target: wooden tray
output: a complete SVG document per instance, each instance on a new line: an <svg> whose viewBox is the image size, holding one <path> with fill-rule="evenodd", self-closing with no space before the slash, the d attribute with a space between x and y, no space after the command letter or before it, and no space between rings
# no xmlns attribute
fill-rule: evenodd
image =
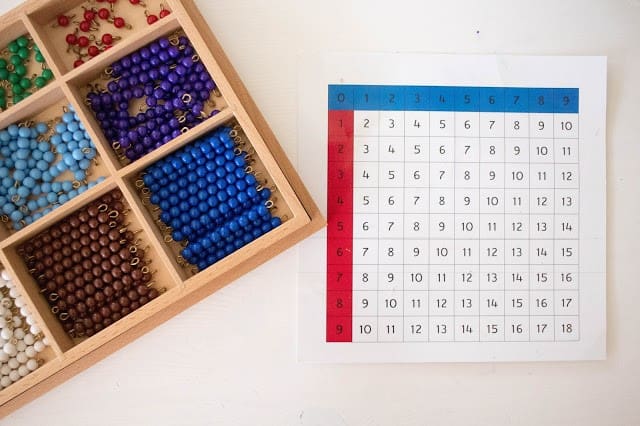
<svg viewBox="0 0 640 426"><path fill-rule="evenodd" d="M124 17L135 29L113 32L123 38L112 48L74 69L64 41L65 29L54 27L58 14L81 14L83 5L102 7L106 4L82 0L31 0L0 18L0 46L5 46L16 37L29 34L40 49L55 77L47 86L14 106L0 113L0 129L21 121L61 114L61 105L72 105L95 143L100 158L92 173L107 177L104 181L17 232L0 225L0 261L11 274L51 346L39 356L45 362L35 371L0 392L0 417L4 416L122 347L129 342L323 227L325 221L225 54L192 0L145 0L150 9L159 10L161 2L172 14L148 26L144 14L139 12ZM144 201L136 184L142 171L157 160L225 124L239 125L256 154L254 167L275 191L273 199L279 215L285 218L282 225L206 269L197 273L177 260L176 247L165 241L165 236L156 222L155 212ZM89 338L72 339L64 331L18 253L20 244L114 188L120 188L131 210L127 219L139 229L154 261L154 281L166 291L154 300ZM218 87L221 97L215 101L220 112L128 166L121 163L85 102L86 86L97 79L107 66L158 38L172 34L180 30L187 36Z"/></svg>

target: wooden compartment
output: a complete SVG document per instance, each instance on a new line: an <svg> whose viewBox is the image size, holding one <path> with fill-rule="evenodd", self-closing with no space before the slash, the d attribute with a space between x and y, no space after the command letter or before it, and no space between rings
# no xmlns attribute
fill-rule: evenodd
<svg viewBox="0 0 640 426"><path fill-rule="evenodd" d="M197 137L185 144L174 145L174 151L181 152L182 148L186 148L212 134L220 128L230 129L235 136L236 148L240 151L237 156L242 156L246 162L246 171L256 179L258 188L268 188L272 195L264 202L269 205L273 215L278 217L282 222L283 227L293 216L292 210L296 209L295 205L289 206L286 199L280 195L275 181L262 159L257 154L245 132L235 119L230 118L212 127L203 135ZM172 229L160 219L161 210L158 205L152 203L151 198L152 193L144 183L143 178L151 164L145 164L145 169L126 176L125 181L130 191L138 196L137 202L144 206L143 214L147 222L154 224L153 231L156 236L156 240L163 242L165 252L170 258L174 267L183 280L196 276L200 273L206 272L210 268L200 269L186 261L181 254L186 241L174 241ZM261 237L233 252L230 256L242 258L246 256L246 252L251 250L253 245L260 245ZM214 187L208 195L212 198L219 190ZM196 195L207 191L201 190ZM218 268L217 263L211 267ZM272 233L269 238L275 238ZM162 155L158 160L166 156ZM276 233L277 228L272 231Z"/></svg>
<svg viewBox="0 0 640 426"><path fill-rule="evenodd" d="M17 316L23 323L19 326L14 326L13 333L19 328L23 329L25 333L29 333L36 338L34 339L48 343L40 353L36 352L35 360L38 362L38 368L16 382L12 383L6 388L13 387L15 383L21 383L21 386L27 386L29 382L34 382L38 380L39 372L42 366L56 360L56 350L51 346L50 342L51 338L49 333L41 328L42 323L37 321L33 324L41 329L41 331L33 330L33 325L28 324L26 318L23 314L23 308L18 309L15 303L17 298L26 299L25 295L19 285L14 282L15 288L11 289L7 287L0 288L0 299L3 299L3 307L5 298L10 298L12 302L12 319ZM33 346L34 342L28 342L32 348L28 350L33 350ZM4 266L0 263L0 270L5 270ZM8 316L4 315L4 320L8 320ZM17 293L11 294L14 289ZM27 305L26 307L31 312L32 312Z"/></svg>
<svg viewBox="0 0 640 426"><path fill-rule="evenodd" d="M88 54L87 48L79 50L83 55L83 62L89 62L105 52L105 46L111 46L109 50L128 39L136 38L140 32L158 23L166 18L149 25L147 21L148 15L158 16L163 9L170 13L171 9L166 2L159 0L146 0L135 5L128 1L119 1L113 4L113 9L108 2L98 2L91 0L74 0L70 1L53 2L35 10L29 16L35 30L40 36L57 65L60 73L65 73L78 67L73 64L80 57L69 45L66 41L67 34L74 34L78 37L83 36L90 38L90 46L97 46L102 52L94 57ZM92 31L84 31L80 27L81 22L85 20L85 14L88 10L95 15L91 25ZM100 44L105 33L111 35L114 40L111 44ZM67 26L62 26L58 23L58 19L61 15L67 17L70 22ZM109 13L109 18L103 20L99 15L100 9L107 9ZM117 17L124 19L124 26L119 28L115 26ZM80 49L77 43L73 48Z"/></svg>
<svg viewBox="0 0 640 426"><path fill-rule="evenodd" d="M12 120L14 125L20 125L27 122L38 123L38 122L49 123L51 127L61 122L61 117L64 113L69 111L70 102L59 86L52 86L51 89L47 89L46 98L37 103L31 102L27 103L21 108L17 108L1 119L0 120L0 130L4 130L9 124L4 121ZM87 170L86 177L83 181L95 181L99 178L106 178L109 174L108 170L101 159L99 154L96 154L95 158L91 159L91 167ZM16 232L13 222L6 214L2 213L0 216L1 225L0 226L0 240ZM52 182L73 181L74 188L82 183L76 180L71 171L67 170L55 178ZM52 164L62 161L62 154L54 152L55 156ZM37 220L45 219L51 212L46 214L41 218ZM23 221L23 225L28 228L30 224Z"/></svg>
<svg viewBox="0 0 640 426"><path fill-rule="evenodd" d="M0 114L0 129L14 122L47 116L69 102L84 125L98 152L100 162L93 174L105 174L105 180L17 232L0 229L0 261L7 269L51 346L42 356L46 362L34 372L0 391L0 416L4 416L103 358L252 269L325 226L324 219L213 35L191 0L163 0L164 7L172 13L149 26L143 13L124 16L136 29L122 31L122 39L111 47L75 69L63 39L65 29L52 26L60 14L74 14L87 5L100 6L107 3L88 1L31 0L0 18L1 36L10 39L28 31L38 46L57 79L13 108ZM180 247L170 241L156 221L157 214L143 196L138 180L146 168L223 125L235 125L261 182L272 190L269 205L283 221L280 225L197 273L178 259ZM114 190L120 190L129 209L127 220L136 228L152 262L150 266L154 271L154 287L164 289L159 296L90 336L69 336L61 321L41 292L41 286L35 279L46 283L45 276L33 277L21 253L21 246L53 225L72 215L93 201ZM190 40L197 56L216 83L219 92L215 98L217 113L132 162L121 162L85 101L88 84L101 82L104 71L111 64L161 37L168 36L180 30ZM160 7L161 0L144 0L151 9ZM130 6L129 2L118 0L123 9Z"/></svg>
<svg viewBox="0 0 640 426"><path fill-rule="evenodd" d="M102 329L90 336L77 335L77 333L70 334L64 330L58 318L65 312L53 312L50 303L51 299L47 300L40 285L36 281L34 274L29 271L29 267L21 251L23 246L30 242L31 238L36 237L42 232L46 232L48 228L36 234L25 235L6 248L5 253L16 275L20 277L24 292L33 304L36 311L41 314L43 322L53 338L55 347L65 352L77 345L85 344L90 347L92 340L101 340L103 334L112 334L127 327L129 316L145 306L144 305ZM147 267L151 276L152 287L156 289L163 294L177 286L174 276L157 252L155 246L145 232L135 212L130 209L128 202L124 199L125 208L129 211L121 218L125 223L123 227L129 229L135 234L136 248L139 247L145 251L143 262L148 261ZM81 211L90 203L118 189L116 184L112 182L103 186L74 211ZM131 255L133 259L138 259L136 253ZM56 223L64 220L66 218L60 218ZM49 226L53 225L50 220Z"/></svg>
<svg viewBox="0 0 640 426"><path fill-rule="evenodd" d="M111 61L106 64L101 63L99 68L94 67L92 71L72 76L69 80L69 88L80 105L82 113L95 130L97 139L109 156L116 168L125 167L133 162L126 158L119 147L122 142L117 138L110 138L106 136L87 98L90 93L106 92L110 82L115 80L109 76L111 64L142 48L146 48L150 44L163 37L175 38L186 35L180 27L179 21L170 16L152 26L153 31L146 34L144 38L137 39L135 43L128 44L111 57ZM220 92L217 88L212 91L209 99L206 103L204 111L208 116L213 110L223 113L229 106ZM144 101L150 96L146 96L129 101L128 111L131 116L146 111L148 108ZM183 133L189 133L215 116L211 116L195 126L180 127Z"/></svg>
<svg viewBox="0 0 640 426"><path fill-rule="evenodd" d="M35 60L35 50L33 46L40 47L39 40L30 33L24 21L20 19L15 19L10 23L4 27L0 33L0 58L8 62L6 70L14 72L16 67L11 64L11 59L12 53L8 50L8 45L19 37L24 36L28 38L34 45L29 46L30 55L25 64L26 72L23 77L29 78L33 81L36 75L40 77L45 67L49 68L45 57L45 63L40 63ZM36 90L34 85L28 91L31 95L14 104L10 96L12 84L5 80L5 84L1 85L6 94L7 105L4 109L0 104L0 122L5 122L14 106L19 105L21 107L28 103L34 103L46 97L48 91L44 90L52 85L55 80L55 75L52 70L52 77L43 88Z"/></svg>

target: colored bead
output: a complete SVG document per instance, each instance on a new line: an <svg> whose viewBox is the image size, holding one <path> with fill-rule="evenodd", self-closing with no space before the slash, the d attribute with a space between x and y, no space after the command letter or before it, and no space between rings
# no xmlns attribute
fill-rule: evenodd
<svg viewBox="0 0 640 426"><path fill-rule="evenodd" d="M155 15L153 14L149 14L147 17L147 23L148 25L152 25L153 23L157 22L159 18Z"/></svg>

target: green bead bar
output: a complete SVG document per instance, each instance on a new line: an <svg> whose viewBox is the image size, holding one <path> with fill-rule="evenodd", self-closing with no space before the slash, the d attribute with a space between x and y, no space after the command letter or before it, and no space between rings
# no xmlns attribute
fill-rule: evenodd
<svg viewBox="0 0 640 426"><path fill-rule="evenodd" d="M5 87L0 86L0 109L4 110L9 105L16 104L31 95L37 90L46 86L48 82L54 79L54 75L50 69L46 67L46 62L44 56L39 49L28 36L20 36L9 43L5 52L6 57L0 57L0 84L5 84ZM28 76L28 65L32 58L32 53L36 63L43 64L41 75Z"/></svg>

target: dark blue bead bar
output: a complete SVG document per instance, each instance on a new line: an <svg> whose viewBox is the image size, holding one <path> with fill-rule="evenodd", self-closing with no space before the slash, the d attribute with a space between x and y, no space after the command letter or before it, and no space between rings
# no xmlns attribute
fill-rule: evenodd
<svg viewBox="0 0 640 426"><path fill-rule="evenodd" d="M195 265L198 270L203 270L281 224L281 218L271 215L271 190L258 182L247 160L248 154L237 145L237 131L229 127L222 127L169 155L146 169L142 176L142 182L148 190L149 201L159 209L159 220L166 231L168 239L182 243L180 255L188 264Z"/></svg>

